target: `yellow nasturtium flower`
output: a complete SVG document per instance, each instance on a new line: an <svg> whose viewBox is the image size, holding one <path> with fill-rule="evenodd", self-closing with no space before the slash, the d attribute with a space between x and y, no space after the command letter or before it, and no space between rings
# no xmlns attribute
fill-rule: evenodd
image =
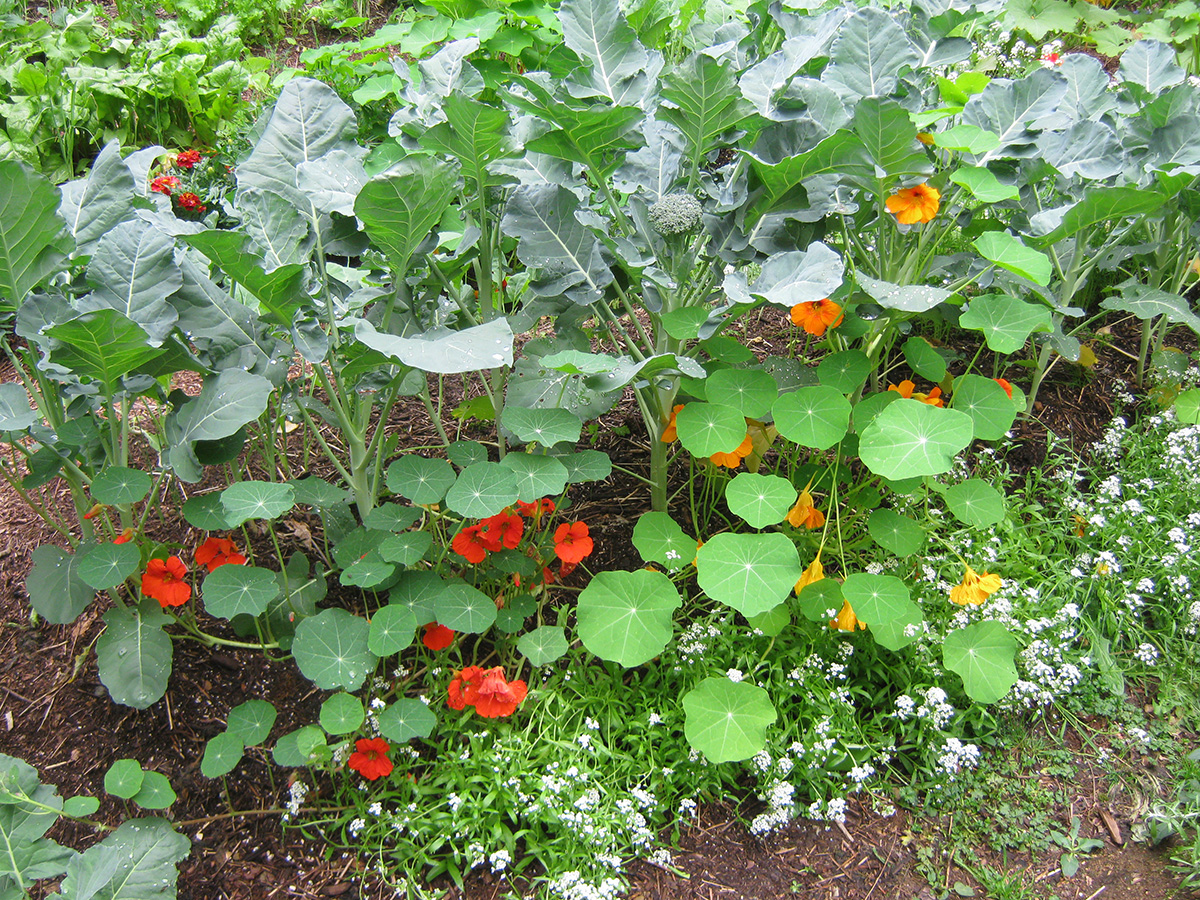
<svg viewBox="0 0 1200 900"><path fill-rule="evenodd" d="M1003 583L999 575L995 574L990 574L985 571L981 574L977 573L968 565L965 569L963 579L961 584L952 588L950 592L950 600L954 603L961 606L982 604L988 596L1000 589Z"/></svg>
<svg viewBox="0 0 1200 900"><path fill-rule="evenodd" d="M829 625L831 629L853 632L857 628L864 631L867 627L866 624L858 620L849 601L844 599L842 607L838 614L835 618L830 620Z"/></svg>
<svg viewBox="0 0 1200 900"><path fill-rule="evenodd" d="M896 215L899 224L912 224L929 222L936 216L940 205L940 191L925 183L913 187L901 189L886 200L886 209Z"/></svg>
<svg viewBox="0 0 1200 900"><path fill-rule="evenodd" d="M815 559L805 570L796 584L794 590L795 594L799 595L803 589L809 585L821 580L825 577L823 567L820 560L821 551L818 549Z"/></svg>

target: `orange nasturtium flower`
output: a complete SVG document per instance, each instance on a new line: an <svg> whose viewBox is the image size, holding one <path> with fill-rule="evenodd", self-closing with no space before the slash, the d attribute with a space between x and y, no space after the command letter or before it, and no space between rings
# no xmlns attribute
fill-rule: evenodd
<svg viewBox="0 0 1200 900"><path fill-rule="evenodd" d="M366 779L372 781L388 775L393 771L394 765L387 755L390 750L390 746L384 737L369 739L360 739L356 741L356 751L352 754L347 762L348 768L358 772Z"/></svg>
<svg viewBox="0 0 1200 900"><path fill-rule="evenodd" d="M90 520L94 518L102 512L106 507L100 503L96 503L83 515L83 519Z"/></svg>
<svg viewBox="0 0 1200 900"><path fill-rule="evenodd" d="M548 498L542 498L542 499L527 503L517 500L516 505L519 514L528 518L537 519L545 514L553 513L556 508L554 501Z"/></svg>
<svg viewBox="0 0 1200 900"><path fill-rule="evenodd" d="M423 644L432 651L439 651L449 646L454 641L455 633L452 629L432 621L424 626Z"/></svg>
<svg viewBox="0 0 1200 900"><path fill-rule="evenodd" d="M480 521L479 526L481 538L489 550L498 551L502 548L515 549L520 543L524 528L524 522L520 515L514 513L509 510L505 510L500 513Z"/></svg>
<svg viewBox="0 0 1200 900"><path fill-rule="evenodd" d="M910 380L906 379L898 385L890 385L887 390L898 392L903 399L914 399L931 406L942 407L944 402L941 396L942 392L940 387L934 387L928 394L922 393L914 393L915 384Z"/></svg>
<svg viewBox="0 0 1200 900"><path fill-rule="evenodd" d="M838 614L835 618L830 620L829 625L831 629L853 632L856 627L861 630L866 630L866 624L858 620L849 601L844 599L842 607Z"/></svg>
<svg viewBox="0 0 1200 900"><path fill-rule="evenodd" d="M961 584L952 588L950 592L950 600L954 603L961 606L982 604L988 596L1000 589L1003 583L999 575L995 574L990 574L985 571L981 574L977 573L968 565L965 569L963 579Z"/></svg>
<svg viewBox="0 0 1200 900"><path fill-rule="evenodd" d="M1012 385L1005 379L1001 378L996 378L995 380L1003 389L1010 399L1012 399L1013 395Z"/></svg>
<svg viewBox="0 0 1200 900"><path fill-rule="evenodd" d="M227 564L245 565L246 559L232 540L224 538L210 537L194 552L194 559L197 565L204 565L210 573L221 566Z"/></svg>
<svg viewBox="0 0 1200 900"><path fill-rule="evenodd" d="M930 146L934 144L934 139L933 135L927 132L919 132L917 135L917 140L924 145Z"/></svg>
<svg viewBox="0 0 1200 900"><path fill-rule="evenodd" d="M191 594L191 587L186 580L187 568L177 556L171 556L165 560L156 558L150 560L143 575L141 587L143 594L158 601L163 608L179 606L187 602Z"/></svg>
<svg viewBox="0 0 1200 900"><path fill-rule="evenodd" d="M125 528L122 533L113 540L113 544L121 544L128 543L134 536L134 528Z"/></svg>
<svg viewBox="0 0 1200 900"><path fill-rule="evenodd" d="M452 538L451 547L454 552L465 558L469 562L475 564L483 562L489 549L499 549L499 546L490 546L486 535L482 534L481 526L477 524L464 528Z"/></svg>
<svg viewBox="0 0 1200 900"><path fill-rule="evenodd" d="M811 482L800 493L797 502L787 514L787 520L795 528L805 527L810 530L822 527L825 522L825 516L822 511L816 508L814 499L809 490Z"/></svg>
<svg viewBox="0 0 1200 900"><path fill-rule="evenodd" d="M795 594L799 595L804 588L816 582L824 579L824 573L823 566L820 560L821 551L819 549L816 556L811 564L807 567L794 587Z"/></svg>
<svg viewBox="0 0 1200 900"><path fill-rule="evenodd" d="M818 301L807 301L797 304L791 308L790 317L794 325L803 329L810 334L818 337L823 336L827 328L839 326L844 318L842 308L838 303L826 298Z"/></svg>
<svg viewBox="0 0 1200 900"><path fill-rule="evenodd" d="M940 191L925 183L913 187L901 189L886 200L886 209L896 215L899 224L912 224L929 222L937 215L940 203Z"/></svg>
<svg viewBox="0 0 1200 900"><path fill-rule="evenodd" d="M591 554L594 548L593 541L589 534L589 530L586 522L576 522L561 524L556 530L554 536L555 547L554 551L556 556L565 563L574 566Z"/></svg>
<svg viewBox="0 0 1200 900"><path fill-rule="evenodd" d="M673 443L677 438L677 428L676 421L678 412L683 409L686 404L681 404L674 406L667 425L662 434L660 440L664 443Z"/></svg>
<svg viewBox="0 0 1200 900"><path fill-rule="evenodd" d="M524 681L507 682L502 668L496 667L485 671L477 666L469 666L454 675L448 687L447 705L452 709L461 710L471 704L481 716L491 718L510 716L527 695L527 687Z"/></svg>
<svg viewBox="0 0 1200 900"><path fill-rule="evenodd" d="M748 432L741 444L731 452L720 452L713 454L710 458L711 462L715 465L733 469L739 468L743 460L753 452L753 441L751 436Z"/></svg>

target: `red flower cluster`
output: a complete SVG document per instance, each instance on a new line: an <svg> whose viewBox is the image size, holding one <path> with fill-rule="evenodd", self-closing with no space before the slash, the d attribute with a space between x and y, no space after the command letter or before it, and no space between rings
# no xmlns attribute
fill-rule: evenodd
<svg viewBox="0 0 1200 900"><path fill-rule="evenodd" d="M195 551L194 558L196 564L206 566L209 573L226 564L245 564L246 560L232 540L223 538L210 537Z"/></svg>
<svg viewBox="0 0 1200 900"><path fill-rule="evenodd" d="M190 169L200 162L202 157L199 151L194 149L188 149L177 154L175 161L176 166L183 169Z"/></svg>
<svg viewBox="0 0 1200 900"><path fill-rule="evenodd" d="M180 187L181 181L178 177L171 175L160 175L152 180L150 188L151 192L158 192L170 196L176 188Z"/></svg>
<svg viewBox="0 0 1200 900"><path fill-rule="evenodd" d="M348 768L358 772L366 779L372 781L388 775L393 771L394 765L387 755L391 747L383 737L371 739L360 739L356 741L356 751L350 757L347 763Z"/></svg>
<svg viewBox="0 0 1200 900"><path fill-rule="evenodd" d="M205 212L207 208L201 201L198 195L190 191L179 194L178 203L181 208L201 213Z"/></svg>
<svg viewBox="0 0 1200 900"><path fill-rule="evenodd" d="M506 717L512 715L527 695L527 684L521 680L508 682L501 667L484 670L477 666L468 666L455 675L449 684L447 704L451 709L462 710L468 705L473 706L478 714L487 718Z"/></svg>
<svg viewBox="0 0 1200 900"><path fill-rule="evenodd" d="M500 513L461 530L452 540L451 546L454 551L471 563L476 564L483 562L488 552L497 552L503 549L515 549L520 543L524 530L524 523L520 515L515 514L509 510L505 510Z"/></svg>
<svg viewBox="0 0 1200 900"><path fill-rule="evenodd" d="M187 602L191 594L191 587L186 580L188 569L178 557L172 556L166 559L151 559L143 576L141 588L144 595L157 600L163 608L179 606Z"/></svg>

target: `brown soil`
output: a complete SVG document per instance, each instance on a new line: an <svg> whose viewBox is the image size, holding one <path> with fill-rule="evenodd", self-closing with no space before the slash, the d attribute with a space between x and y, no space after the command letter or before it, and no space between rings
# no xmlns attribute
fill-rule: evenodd
<svg viewBox="0 0 1200 900"><path fill-rule="evenodd" d="M166 698L143 712L114 705L99 682L92 648L102 628L99 602L71 625L31 624L23 583L32 550L55 535L7 488L0 490L0 751L27 759L66 796L86 793L103 799L99 818L114 823L139 811L103 793L103 775L115 759L129 757L168 776L180 798L166 814L193 840L193 855L181 864L179 896L185 900L267 900L271 898L379 898L396 896L395 891L364 876L360 861L339 855L327 860L323 844L282 828L278 809L286 794L285 774L254 749L225 781L203 778L198 768L206 740L221 730L230 708L251 697L270 698L280 713L272 738L314 719L322 696L287 662L272 662L251 651L210 650L190 642L176 642L174 670ZM938 897L957 884L985 895L958 855L946 856L954 821L903 811L884 818L864 804L853 804L845 826L831 827L800 821L764 841L750 836L738 818L755 814L752 797L739 809L732 805L704 808L696 825L684 831L672 871L637 862L631 870L634 900L759 900L793 896L816 900L859 900ZM1080 756L1080 778L1057 786L1075 799L1053 815L1064 830L1074 814L1083 819L1082 836L1099 836L1105 842L1072 879L1060 878L1057 853L1005 858L981 848L971 868L1022 873L1030 892L1003 896L1069 900L1157 900L1178 895L1178 882L1164 873L1166 858L1130 841L1130 831L1146 804L1108 787L1105 775ZM1094 372L1062 364L1043 390L1041 412L1016 428L1017 444L1008 461L1019 472L1040 467L1048 428L1081 450L1098 438L1111 415L1114 378L1128 376L1127 359L1103 353ZM643 489L626 477L594 486L574 499L603 535L596 566L638 565L627 539L637 513L644 505ZM626 403L604 418L598 440L619 464L636 470L645 464L644 436ZM790 335L780 322L766 315L751 323L753 347L760 356L785 351ZM445 897L494 900L510 889L503 883L477 879L463 892L445 885ZM423 411L404 409L390 425L417 442L427 440ZM50 836L81 849L95 839L83 826L60 822ZM315 523L300 516L281 534L286 546L302 548ZM180 522L163 522L160 538L189 539ZM1132 760L1130 770L1161 769L1161 759ZM616 436L610 426L628 426L628 437ZM1154 790L1168 792L1160 777Z"/></svg>

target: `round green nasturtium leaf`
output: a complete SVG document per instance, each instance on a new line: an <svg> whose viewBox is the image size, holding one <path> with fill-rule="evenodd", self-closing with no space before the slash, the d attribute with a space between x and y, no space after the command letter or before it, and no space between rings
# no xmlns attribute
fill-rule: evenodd
<svg viewBox="0 0 1200 900"><path fill-rule="evenodd" d="M1035 332L1048 332L1052 330L1050 310L1045 306L1028 303L1014 297L1001 294L986 294L971 300L968 309L960 315L959 324L964 328L983 332L988 348L998 353L1009 354L1019 351L1025 345L1030 335Z"/></svg>
<svg viewBox="0 0 1200 900"><path fill-rule="evenodd" d="M522 441L528 443L536 443L544 447L553 446L560 443L575 443L580 439L582 424L578 416L566 409L556 407L542 408L511 406L506 406L503 411L501 420L504 427L513 432Z"/></svg>
<svg viewBox="0 0 1200 900"><path fill-rule="evenodd" d="M90 587L96 590L106 590L118 586L139 569L141 564L141 552L139 547L132 543L118 544L105 543L92 546L78 561L76 570L79 578Z"/></svg>
<svg viewBox="0 0 1200 900"><path fill-rule="evenodd" d="M457 476L449 462L441 459L428 459L415 455L407 455L390 464L387 471L386 483L389 490L419 505L439 504L446 493L455 483Z"/></svg>
<svg viewBox="0 0 1200 900"><path fill-rule="evenodd" d="M568 478L568 470L563 461L558 458L510 451L499 464L513 473L516 480L518 499L524 502L532 502L541 498L557 496L564 491Z"/></svg>
<svg viewBox="0 0 1200 900"><path fill-rule="evenodd" d="M357 697L340 691L327 698L322 704L319 716L320 725L328 734L336 736L350 733L359 729L365 720L365 711L361 702Z"/></svg>
<svg viewBox="0 0 1200 900"><path fill-rule="evenodd" d="M872 511L867 524L869 534L878 544L898 557L910 556L923 547L926 541L926 533L915 520L889 509L880 508Z"/></svg>
<svg viewBox="0 0 1200 900"><path fill-rule="evenodd" d="M567 480L571 484L606 480L612 472L612 463L607 454L597 450L580 450L554 456L566 467L568 475Z"/></svg>
<svg viewBox="0 0 1200 900"><path fill-rule="evenodd" d="M708 307L684 307L661 315L661 321L664 328L670 336L679 340L693 340L698 337L700 329L705 323L709 317L710 313Z"/></svg>
<svg viewBox="0 0 1200 900"><path fill-rule="evenodd" d="M384 503L370 510L363 519L364 526L369 530L399 533L405 531L423 517L424 513L421 509L396 503Z"/></svg>
<svg viewBox="0 0 1200 900"><path fill-rule="evenodd" d="M542 666L554 662L567 653L568 645L564 631L561 627L545 625L537 628L521 637L517 643L518 650L535 666Z"/></svg>
<svg viewBox="0 0 1200 900"><path fill-rule="evenodd" d="M825 385L802 387L793 392L780 396L772 408L776 427L781 435L802 446L820 450L827 450L842 440L848 429L851 411L849 402L842 392L836 388Z"/></svg>
<svg viewBox="0 0 1200 900"><path fill-rule="evenodd" d="M288 482L293 488L293 496L296 503L310 506L319 509L325 509L339 505L351 499L351 493L315 476L306 476L298 479L293 479Z"/></svg>
<svg viewBox="0 0 1200 900"><path fill-rule="evenodd" d="M364 528L359 526L345 534L337 542L333 549L334 560L345 569L367 556L382 544L390 535L384 531ZM376 562L381 561L375 556Z"/></svg>
<svg viewBox="0 0 1200 900"><path fill-rule="evenodd" d="M886 408L893 403L902 399L898 392L886 390L865 395L853 408L852 419L854 431L860 436L874 421L877 416Z"/></svg>
<svg viewBox="0 0 1200 900"><path fill-rule="evenodd" d="M138 709L146 709L164 696L172 665L173 643L163 627L172 620L152 601L147 601L138 609L116 607L107 611L103 617L106 627L96 645L97 661L100 679L116 702Z"/></svg>
<svg viewBox="0 0 1200 900"><path fill-rule="evenodd" d="M145 809L166 809L176 801L177 797L167 777L159 772L147 771L144 776L141 788L132 799L134 803Z"/></svg>
<svg viewBox="0 0 1200 900"><path fill-rule="evenodd" d="M302 620L297 627L292 647L293 656L303 675L323 690L345 689L351 691L359 688L376 665L377 659L368 648L369 624L363 619L341 608L331 608Z"/></svg>
<svg viewBox="0 0 1200 900"><path fill-rule="evenodd" d="M254 519L275 519L288 511L295 505L292 485L285 483L250 481L244 481L233 484L221 493L221 503L227 515L230 528L239 526L245 522Z"/></svg>
<svg viewBox="0 0 1200 900"><path fill-rule="evenodd" d="M26 580L26 588L32 606L45 620L53 624L66 624L74 621L95 598L95 591L80 575L79 568L83 560L78 554L72 554L54 545L44 544L35 549L32 554L33 566Z"/></svg>
<svg viewBox="0 0 1200 900"><path fill-rule="evenodd" d="M851 394L864 384L871 371L871 364L866 354L860 350L845 350L826 356L817 367L817 374L821 384L834 389L843 394Z"/></svg>
<svg viewBox="0 0 1200 900"><path fill-rule="evenodd" d="M193 497L184 502L182 509L183 516L188 523L196 528L207 531L219 531L228 529L232 527L229 516L224 507L221 500L223 491L217 491Z"/></svg>
<svg viewBox="0 0 1200 900"><path fill-rule="evenodd" d="M370 620L368 639L368 647L371 652L382 658L396 654L410 646L413 642L418 625L413 610L409 606L397 603L392 603L377 610Z"/></svg>
<svg viewBox="0 0 1200 900"><path fill-rule="evenodd" d="M1013 401L995 380L976 375L964 375L955 380L952 408L971 416L975 437L982 440L1000 440L1012 426L1016 413Z"/></svg>
<svg viewBox="0 0 1200 900"><path fill-rule="evenodd" d="M219 567L205 577L202 587L202 594L205 610L214 617L228 619L241 614L257 616L265 612L271 602L279 596L281 589L276 573L264 568L245 565L226 564Z"/></svg>
<svg viewBox="0 0 1200 900"><path fill-rule="evenodd" d="M867 625L878 644L890 650L897 650L914 640L918 632L909 626L919 626L923 619L920 608L912 602L908 588L902 580L894 576L863 574L853 574L846 578L842 586L843 597L849 602L859 620Z"/></svg>
<svg viewBox="0 0 1200 900"><path fill-rule="evenodd" d="M786 603L782 603L772 609L748 618L751 627L760 630L766 637L774 637L781 633L786 626L791 623L791 616Z"/></svg>
<svg viewBox="0 0 1200 900"><path fill-rule="evenodd" d="M768 413L779 394L778 385L769 373L757 369L720 369L708 377L705 386L706 396L719 399L721 403L735 408L745 417L760 419Z"/></svg>
<svg viewBox="0 0 1200 900"><path fill-rule="evenodd" d="M488 460L488 452L486 447L475 441L460 440L451 443L446 450L447 456L452 463L462 469L479 462L484 462Z"/></svg>
<svg viewBox="0 0 1200 900"><path fill-rule="evenodd" d="M398 743L405 743L413 739L422 739L429 736L436 725L436 715L419 699L403 698L392 703L377 716L381 734L389 740Z"/></svg>
<svg viewBox="0 0 1200 900"><path fill-rule="evenodd" d="M974 432L971 416L956 410L938 408L916 400L902 399L887 406L861 434L859 453L864 464L874 473L893 480L940 474L951 469L954 456L971 442Z"/></svg>
<svg viewBox="0 0 1200 900"><path fill-rule="evenodd" d="M226 731L216 735L207 742L201 762L201 773L208 778L216 778L227 774L233 770L244 756L244 744L240 735L233 732Z"/></svg>
<svg viewBox="0 0 1200 900"><path fill-rule="evenodd" d="M90 485L91 496L96 502L112 506L117 506L136 503L145 498L149 492L152 485L152 477L147 473L137 469L118 466L109 466L99 473Z"/></svg>
<svg viewBox="0 0 1200 900"><path fill-rule="evenodd" d="M355 561L340 573L339 580L342 585L358 587L366 590L381 589L390 586L389 582L396 575L396 566L380 560L374 552L366 557Z"/></svg>
<svg viewBox="0 0 1200 900"><path fill-rule="evenodd" d="M779 533L745 534L724 533L715 536L702 546L697 553L697 580L700 587L712 598L737 610L747 617L766 612L785 600L802 574L797 548L788 537Z"/></svg>
<svg viewBox="0 0 1200 900"><path fill-rule="evenodd" d="M1005 696L1018 679L1015 661L1018 644L1017 640L1000 622L985 621L966 626L947 635L943 644L943 661L946 668L960 675L967 693L973 700L983 703L993 703Z"/></svg>
<svg viewBox="0 0 1200 900"><path fill-rule="evenodd" d="M661 653L673 631L672 613L681 606L681 599L675 586L667 576L659 572L642 569L634 571L605 571L598 574L578 596L577 627L580 638L587 649L603 659L614 661L628 667L641 665Z"/></svg>
<svg viewBox="0 0 1200 900"><path fill-rule="evenodd" d="M518 495L516 477L512 471L492 462L478 462L465 467L446 495L446 502L451 510L464 516L481 519L495 515L515 502Z"/></svg>
<svg viewBox="0 0 1200 900"><path fill-rule="evenodd" d="M276 711L272 703L259 699L253 699L244 702L231 710L226 720L226 731L237 734L246 746L253 746L263 743L268 737L277 717Z"/></svg>
<svg viewBox="0 0 1200 900"><path fill-rule="evenodd" d="M98 798L85 795L79 795L65 799L61 810L65 815L80 818L91 816L100 808L100 802Z"/></svg>
<svg viewBox="0 0 1200 900"><path fill-rule="evenodd" d="M509 599L506 605L502 608L497 610L495 627L502 632L508 634L514 634L523 630L525 626L526 619L537 612L537 604L531 596L525 594L521 594Z"/></svg>
<svg viewBox="0 0 1200 900"><path fill-rule="evenodd" d="M436 621L436 600L445 588L446 582L432 571L409 571L401 574L400 579L389 593L389 605L402 605L411 609L418 626Z"/></svg>
<svg viewBox="0 0 1200 900"><path fill-rule="evenodd" d="M295 767L306 766L312 761L311 755L314 748L325 745L325 734L316 725L305 725L280 737L272 751L272 757L275 763L282 767Z"/></svg>
<svg viewBox="0 0 1200 900"><path fill-rule="evenodd" d="M104 789L108 794L125 799L132 799L142 787L145 773L140 764L137 760L127 758L118 760L111 765L104 776Z"/></svg>
<svg viewBox="0 0 1200 900"><path fill-rule="evenodd" d="M640 516L633 531L633 544L645 561L661 564L670 571L677 571L690 564L695 557L697 548L696 538L689 537L667 512L651 511Z"/></svg>
<svg viewBox="0 0 1200 900"><path fill-rule="evenodd" d="M1177 417L1181 423L1191 425L1200 424L1200 389L1191 389L1181 393L1176 397L1174 406Z"/></svg>
<svg viewBox="0 0 1200 900"><path fill-rule="evenodd" d="M990 484L977 477L946 488L941 494L951 512L962 522L973 527L982 528L1002 522L1005 516L1005 505L1003 496Z"/></svg>
<svg viewBox="0 0 1200 900"><path fill-rule="evenodd" d="M810 621L827 623L831 619L835 617L842 607L844 598L840 584L836 579L827 577L806 586L797 597L801 613Z"/></svg>
<svg viewBox="0 0 1200 900"><path fill-rule="evenodd" d="M398 534L394 534L383 540L375 550L385 562L399 565L408 566L414 565L423 558L432 546L432 535L424 531L417 531Z"/></svg>
<svg viewBox="0 0 1200 900"><path fill-rule="evenodd" d="M946 361L937 351L926 338L914 335L906 340L902 349L905 359L914 373L927 380L936 384L942 381L946 374Z"/></svg>
<svg viewBox="0 0 1200 900"><path fill-rule="evenodd" d="M437 622L456 631L475 634L485 632L496 621L496 606L493 599L476 588L463 582L452 582L446 586L436 599L435 608Z"/></svg>
<svg viewBox="0 0 1200 900"><path fill-rule="evenodd" d="M676 416L677 432L680 442L687 451L697 458L710 457L719 452L729 453L736 449L746 438L747 432L745 418L735 407L701 402L687 403Z"/></svg>
<svg viewBox="0 0 1200 900"><path fill-rule="evenodd" d="M684 696L682 701L685 713L685 734L690 745L713 763L739 761L751 758L765 747L767 729L778 717L765 689L746 682L734 682L724 677L715 676L707 679Z"/></svg>
<svg viewBox="0 0 1200 900"><path fill-rule="evenodd" d="M730 511L745 520L751 527L760 529L783 522L799 494L790 481L779 476L740 472L725 487L725 498Z"/></svg>

